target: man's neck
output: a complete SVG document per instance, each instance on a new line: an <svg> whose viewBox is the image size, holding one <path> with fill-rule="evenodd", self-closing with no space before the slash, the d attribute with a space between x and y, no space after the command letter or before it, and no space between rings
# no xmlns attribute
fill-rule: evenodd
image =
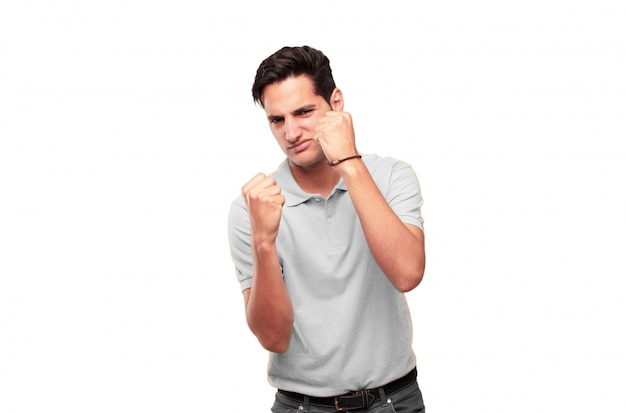
<svg viewBox="0 0 626 413"><path fill-rule="evenodd" d="M290 169L293 177L302 190L308 193L321 195L326 198L339 181L340 175L332 168L327 165L326 162L321 162L315 165L307 167L298 166L290 162Z"/></svg>

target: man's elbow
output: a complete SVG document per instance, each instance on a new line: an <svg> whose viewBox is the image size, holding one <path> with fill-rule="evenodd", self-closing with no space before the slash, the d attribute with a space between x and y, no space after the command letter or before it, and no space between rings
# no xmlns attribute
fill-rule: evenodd
<svg viewBox="0 0 626 413"><path fill-rule="evenodd" d="M249 327L263 348L271 352L278 353L284 353L287 349L290 343L293 326L293 315L284 320L280 321L274 320L270 322L266 321L263 325L264 327L254 325L249 318L248 322Z"/></svg>
<svg viewBox="0 0 626 413"><path fill-rule="evenodd" d="M421 282L423 278L425 268L423 264L421 264L416 266L418 267L412 269L409 273L402 277L395 283L395 287L401 292L406 293L411 291L417 287Z"/></svg>
<svg viewBox="0 0 626 413"><path fill-rule="evenodd" d="M410 278L405 279L400 282L396 283L396 287L400 292L405 293L409 292L416 288L421 282L423 277L423 274L419 276L414 276Z"/></svg>

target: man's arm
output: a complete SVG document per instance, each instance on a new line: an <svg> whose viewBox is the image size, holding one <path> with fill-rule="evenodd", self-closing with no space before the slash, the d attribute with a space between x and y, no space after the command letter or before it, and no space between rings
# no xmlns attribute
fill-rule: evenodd
<svg viewBox="0 0 626 413"><path fill-rule="evenodd" d="M252 287L243 291L246 317L249 327L264 348L272 352L280 353L286 350L290 340L293 323L293 311L292 304L283 280L275 244L285 197L280 194L280 188L272 178L259 174L246 184L242 189L242 194L247 205L250 218L252 256L253 262L253 270Z"/></svg>
<svg viewBox="0 0 626 413"><path fill-rule="evenodd" d="M425 258L424 235L421 229L416 226L403 223L391 208L377 187L365 165L360 159L353 159L334 166L343 178L358 215L369 247L376 261L386 275L398 290L406 292L416 288L422 280L425 268Z"/></svg>
<svg viewBox="0 0 626 413"><path fill-rule="evenodd" d="M248 325L263 347L269 351L279 353L285 352L289 344L293 322L293 311L290 298L285 287L277 260L272 257L272 253L268 251L253 252L260 257L255 261L252 287L243 291L246 317ZM265 249L261 246L260 250Z"/></svg>
<svg viewBox="0 0 626 413"><path fill-rule="evenodd" d="M405 292L413 289L420 283L423 277L425 266L424 234L418 227L403 223L394 212L376 185L369 171L360 158L351 158L333 166L343 179L358 215L369 247L376 261L386 275L398 290ZM319 122L316 128L316 135L329 161L341 160L358 154L356 147L351 115L342 111L329 111Z"/></svg>

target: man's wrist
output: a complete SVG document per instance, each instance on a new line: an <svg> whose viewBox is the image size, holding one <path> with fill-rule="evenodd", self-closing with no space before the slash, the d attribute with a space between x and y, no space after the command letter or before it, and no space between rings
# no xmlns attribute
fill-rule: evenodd
<svg viewBox="0 0 626 413"><path fill-rule="evenodd" d="M362 158L362 156L358 154L350 156L340 159L327 162L327 164L331 167L333 167L345 161L351 160L354 159L358 159Z"/></svg>

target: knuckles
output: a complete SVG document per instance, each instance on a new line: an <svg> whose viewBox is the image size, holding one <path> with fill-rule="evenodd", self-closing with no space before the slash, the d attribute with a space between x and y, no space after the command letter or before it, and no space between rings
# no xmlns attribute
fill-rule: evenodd
<svg viewBox="0 0 626 413"><path fill-rule="evenodd" d="M249 207L253 203L257 203L270 205L274 204L282 207L285 201L285 197L281 193L281 189L280 187L273 178L261 173L258 174L242 187L242 194Z"/></svg>

